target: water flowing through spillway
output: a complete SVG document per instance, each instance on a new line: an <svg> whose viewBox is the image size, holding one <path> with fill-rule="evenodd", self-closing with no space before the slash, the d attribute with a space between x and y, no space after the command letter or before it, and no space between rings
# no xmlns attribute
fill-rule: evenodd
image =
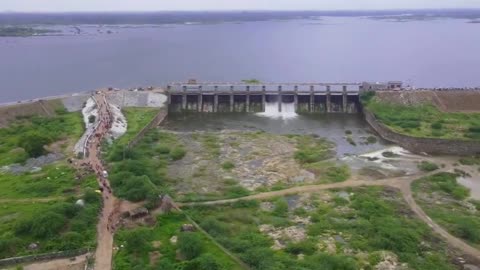
<svg viewBox="0 0 480 270"><path fill-rule="evenodd" d="M295 111L295 107L294 103L282 102L281 105L281 110L280 112L279 106L279 102L277 101L273 101L269 102L265 102L265 111L257 114L260 116L268 117L272 118L291 119L297 117L297 115Z"/></svg>

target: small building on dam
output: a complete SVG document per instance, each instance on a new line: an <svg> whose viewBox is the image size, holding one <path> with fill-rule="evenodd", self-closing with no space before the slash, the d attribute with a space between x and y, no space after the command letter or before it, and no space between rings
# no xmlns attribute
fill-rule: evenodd
<svg viewBox="0 0 480 270"><path fill-rule="evenodd" d="M265 112L267 108L270 110L278 108L279 112L285 111L301 113L357 113L359 109L359 95L361 91L372 89L379 90L383 85L386 89L392 89L392 83L298 83L270 83L266 84L258 83L253 84L243 83L199 83L193 79L186 83L171 83L167 87L169 110L175 112ZM401 88L401 82L395 82L395 87Z"/></svg>

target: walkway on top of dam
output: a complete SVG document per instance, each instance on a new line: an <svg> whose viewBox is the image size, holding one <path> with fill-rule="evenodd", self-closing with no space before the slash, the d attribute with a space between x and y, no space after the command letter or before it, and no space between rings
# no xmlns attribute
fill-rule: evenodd
<svg viewBox="0 0 480 270"><path fill-rule="evenodd" d="M216 82L200 83L195 82L193 83L172 83L167 86L167 92L171 94L233 94L231 93L240 94L256 94L273 93L278 94L279 92L283 94L326 94L339 95L346 93L349 95L357 95L362 87L362 83L249 83L214 83Z"/></svg>

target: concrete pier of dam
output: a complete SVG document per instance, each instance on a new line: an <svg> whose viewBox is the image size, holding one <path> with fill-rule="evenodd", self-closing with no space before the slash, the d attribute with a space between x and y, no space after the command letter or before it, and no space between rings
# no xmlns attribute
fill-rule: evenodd
<svg viewBox="0 0 480 270"><path fill-rule="evenodd" d="M298 113L357 113L359 109L359 93L365 87L365 83L286 83L250 84L204 83L191 82L187 83L174 83L167 86L168 103L170 111L211 112L264 112L267 106L274 104L278 107L278 111L289 110L293 110Z"/></svg>

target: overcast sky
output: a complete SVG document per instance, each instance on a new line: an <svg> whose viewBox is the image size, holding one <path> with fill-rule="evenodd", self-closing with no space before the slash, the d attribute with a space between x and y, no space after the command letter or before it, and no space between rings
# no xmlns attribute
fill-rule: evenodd
<svg viewBox="0 0 480 270"><path fill-rule="evenodd" d="M7 11L120 11L151 11L174 10L334 10L347 9L351 10L360 9L409 9L432 8L480 8L480 0L0 0L0 10Z"/></svg>

